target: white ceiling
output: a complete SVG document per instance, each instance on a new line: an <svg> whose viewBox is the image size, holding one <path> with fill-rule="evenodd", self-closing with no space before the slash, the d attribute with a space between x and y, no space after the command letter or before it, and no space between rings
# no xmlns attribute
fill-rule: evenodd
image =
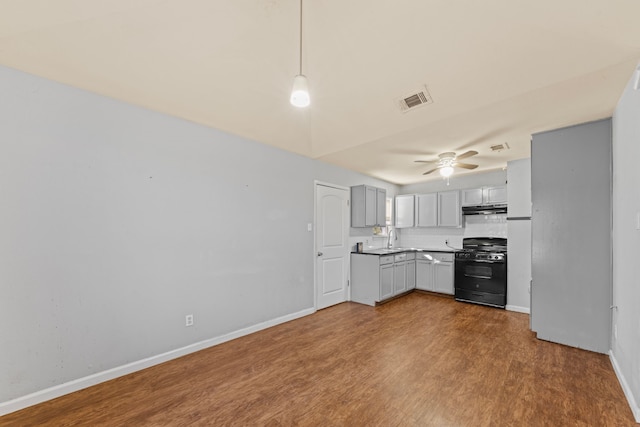
<svg viewBox="0 0 640 427"><path fill-rule="evenodd" d="M610 116L640 57L640 1L634 0L393 0L306 0L304 4L303 71L309 78L312 105L300 111L288 103L293 77L298 71L299 1L291 0L0 0L0 64L196 122L399 184L439 178L436 174L422 176L429 167L413 160L435 158L439 152L475 150L480 154L464 161L481 165L474 172L504 167L507 161L528 156L531 133ZM396 100L427 85L435 103L401 114ZM511 149L492 153L490 146L507 142Z"/></svg>

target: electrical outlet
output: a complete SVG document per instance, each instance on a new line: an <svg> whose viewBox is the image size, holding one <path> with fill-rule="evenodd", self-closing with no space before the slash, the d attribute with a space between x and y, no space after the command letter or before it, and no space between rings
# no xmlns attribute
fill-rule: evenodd
<svg viewBox="0 0 640 427"><path fill-rule="evenodd" d="M185 316L185 325L186 327L193 326L194 322L194 318L193 314L190 314Z"/></svg>

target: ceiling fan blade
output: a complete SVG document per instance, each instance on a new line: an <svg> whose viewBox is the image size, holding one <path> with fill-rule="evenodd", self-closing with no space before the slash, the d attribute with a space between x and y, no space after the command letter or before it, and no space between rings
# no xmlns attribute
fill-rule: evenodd
<svg viewBox="0 0 640 427"><path fill-rule="evenodd" d="M456 156L456 159L462 159L470 157L478 154L478 152L473 150L470 150L458 156Z"/></svg>
<svg viewBox="0 0 640 427"><path fill-rule="evenodd" d="M423 175L427 175L431 173L440 168L440 166L437 167L432 169L424 173L423 174Z"/></svg>
<svg viewBox="0 0 640 427"><path fill-rule="evenodd" d="M436 160L414 160L414 162L423 163L434 163L438 161Z"/></svg>
<svg viewBox="0 0 640 427"><path fill-rule="evenodd" d="M458 167L468 169L474 169L478 167L479 166L475 164L461 163L457 162L453 165L456 167Z"/></svg>

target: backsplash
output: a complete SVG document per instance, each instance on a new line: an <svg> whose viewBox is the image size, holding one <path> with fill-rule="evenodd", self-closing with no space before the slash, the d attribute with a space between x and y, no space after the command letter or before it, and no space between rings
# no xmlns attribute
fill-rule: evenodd
<svg viewBox="0 0 640 427"><path fill-rule="evenodd" d="M507 238L507 214L497 214L495 215L477 215L465 216L463 220L464 228L409 228L397 229L399 239L391 241L394 247L441 249L462 248L462 238L467 237L500 237ZM351 248L355 251L355 245L359 242L363 242L365 249L383 248L387 245L388 239L386 235L373 235L371 228L363 229L351 228L349 242Z"/></svg>
<svg viewBox="0 0 640 427"><path fill-rule="evenodd" d="M386 246L389 238L385 235L374 235L371 228L350 228L349 244L351 249L354 250L357 243L362 242L365 249L373 249L382 248ZM394 240L393 246L399 247L399 235L398 240Z"/></svg>
<svg viewBox="0 0 640 427"><path fill-rule="evenodd" d="M507 237L507 225L506 214L498 214L496 215L481 215L465 216L464 220L464 227L459 229L443 228L405 228L399 230L399 241L393 246L404 247L411 247L435 249L450 249L446 243L448 240L448 245L457 248L462 248L462 239L465 237Z"/></svg>
<svg viewBox="0 0 640 427"><path fill-rule="evenodd" d="M507 238L507 214L497 214L495 215L480 215L466 216L464 222L465 237L496 237Z"/></svg>

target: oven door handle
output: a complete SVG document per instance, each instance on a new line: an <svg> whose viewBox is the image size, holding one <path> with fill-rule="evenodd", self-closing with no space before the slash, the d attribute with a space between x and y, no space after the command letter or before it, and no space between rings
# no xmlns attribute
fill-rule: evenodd
<svg viewBox="0 0 640 427"><path fill-rule="evenodd" d="M476 275L464 274L465 277L467 277L481 279L491 279L491 276L484 276Z"/></svg>
<svg viewBox="0 0 640 427"><path fill-rule="evenodd" d="M462 262L460 263L465 264L479 263L498 264L504 264L504 261L488 260L484 260L474 259L472 260L461 260Z"/></svg>

